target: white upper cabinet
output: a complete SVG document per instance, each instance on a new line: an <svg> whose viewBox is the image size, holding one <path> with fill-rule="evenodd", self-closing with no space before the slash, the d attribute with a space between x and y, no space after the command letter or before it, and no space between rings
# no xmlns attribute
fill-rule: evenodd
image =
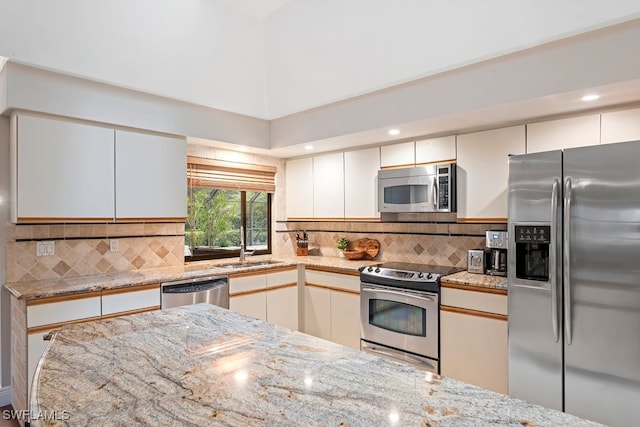
<svg viewBox="0 0 640 427"><path fill-rule="evenodd" d="M345 214L344 207L344 163L343 152L320 155L313 158L313 216L316 218L344 218Z"/></svg>
<svg viewBox="0 0 640 427"><path fill-rule="evenodd" d="M43 118L20 115L14 118L12 135L13 177L14 182L12 194L12 222L55 221L62 221L69 219L112 221L114 217L114 194L113 190L114 172L114 130L106 128Z"/></svg>
<svg viewBox="0 0 640 427"><path fill-rule="evenodd" d="M344 183L345 217L354 219L379 218L377 202L377 174L380 168L380 151L379 147L360 150L344 152Z"/></svg>
<svg viewBox="0 0 640 427"><path fill-rule="evenodd" d="M411 141L408 142L382 146L380 147L381 167L406 166L414 166L416 162L415 159L415 143Z"/></svg>
<svg viewBox="0 0 640 427"><path fill-rule="evenodd" d="M611 143L633 141L640 140L640 108L628 110L605 113L602 114L601 131L601 144Z"/></svg>
<svg viewBox="0 0 640 427"><path fill-rule="evenodd" d="M285 181L286 213L287 218L313 218L313 158L309 157L307 158L288 160L286 162L286 177Z"/></svg>
<svg viewBox="0 0 640 427"><path fill-rule="evenodd" d="M600 142L600 114L586 116L529 124L527 126L527 136L526 153L532 153L592 145L598 145Z"/></svg>
<svg viewBox="0 0 640 427"><path fill-rule="evenodd" d="M116 219L134 219L139 220L148 218L172 220L186 218L187 201L186 140L117 130L116 135L116 147L115 151L116 163Z"/></svg>
<svg viewBox="0 0 640 427"><path fill-rule="evenodd" d="M456 157L456 137L454 135L443 137L417 141L415 143L415 163L419 164L449 161L455 161Z"/></svg>
<svg viewBox="0 0 640 427"><path fill-rule="evenodd" d="M457 191L458 221L463 222L488 221L506 221L507 215L508 155L525 154L525 126L516 126L506 128L468 134L459 135L457 141Z"/></svg>

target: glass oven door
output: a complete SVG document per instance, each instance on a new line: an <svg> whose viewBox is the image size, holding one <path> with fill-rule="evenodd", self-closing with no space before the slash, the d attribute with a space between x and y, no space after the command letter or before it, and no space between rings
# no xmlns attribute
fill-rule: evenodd
<svg viewBox="0 0 640 427"><path fill-rule="evenodd" d="M438 345L439 319L438 313L439 305L439 296L435 293L416 291L361 283L361 319L362 339L371 342L432 358L437 360L439 353Z"/></svg>

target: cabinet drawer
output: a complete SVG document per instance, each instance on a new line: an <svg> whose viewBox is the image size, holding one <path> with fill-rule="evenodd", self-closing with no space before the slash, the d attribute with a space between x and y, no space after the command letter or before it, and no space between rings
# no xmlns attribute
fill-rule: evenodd
<svg viewBox="0 0 640 427"><path fill-rule="evenodd" d="M91 293L90 296L71 296L66 300L61 300L56 297L57 302L33 302L27 306L27 327L30 328L45 325L60 323L94 317L99 318L101 315L101 298L99 293Z"/></svg>
<svg viewBox="0 0 640 427"><path fill-rule="evenodd" d="M229 277L229 291L230 295L252 291L258 290L262 290L266 289L267 279L265 274L260 274L258 275L235 276Z"/></svg>
<svg viewBox="0 0 640 427"><path fill-rule="evenodd" d="M137 290L129 290L125 289L104 291L102 297L102 315L105 316L117 313L160 307L160 284Z"/></svg>
<svg viewBox="0 0 640 427"><path fill-rule="evenodd" d="M359 276L355 276L314 270L305 270L305 282L308 283L318 285L325 285L328 287L340 290L341 289L354 292L360 292L360 281Z"/></svg>
<svg viewBox="0 0 640 427"><path fill-rule="evenodd" d="M441 290L441 305L462 308L479 311L504 315L507 315L507 296L479 291L469 291L443 287Z"/></svg>
<svg viewBox="0 0 640 427"><path fill-rule="evenodd" d="M266 285L268 288L271 287L288 284L297 284L298 278L298 271L296 267L294 269L269 273L266 277Z"/></svg>

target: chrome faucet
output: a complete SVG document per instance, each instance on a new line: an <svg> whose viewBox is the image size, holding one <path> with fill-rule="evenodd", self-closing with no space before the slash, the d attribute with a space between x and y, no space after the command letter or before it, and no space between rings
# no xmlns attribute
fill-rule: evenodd
<svg viewBox="0 0 640 427"><path fill-rule="evenodd" d="M244 234L244 226L240 226L240 249L239 260L240 262L244 262L246 256L250 256L254 254L255 251L246 251L246 244Z"/></svg>

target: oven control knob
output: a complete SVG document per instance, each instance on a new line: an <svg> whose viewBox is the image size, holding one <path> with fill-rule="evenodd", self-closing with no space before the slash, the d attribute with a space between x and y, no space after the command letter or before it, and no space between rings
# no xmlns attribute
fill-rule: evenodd
<svg viewBox="0 0 640 427"><path fill-rule="evenodd" d="M368 267L367 271L370 272L374 271L373 270L373 267L371 266L369 267Z"/></svg>
<svg viewBox="0 0 640 427"><path fill-rule="evenodd" d="M380 268L378 266L375 270L376 273L379 273L380 272Z"/></svg>
<svg viewBox="0 0 640 427"><path fill-rule="evenodd" d="M428 273L427 278L427 279L431 279L433 277L432 273Z"/></svg>
<svg viewBox="0 0 640 427"><path fill-rule="evenodd" d="M366 267L364 266L360 267L358 269L359 273L360 272L364 271Z"/></svg>
<svg viewBox="0 0 640 427"><path fill-rule="evenodd" d="M423 273L421 272L418 273L418 278L422 278L423 277Z"/></svg>

